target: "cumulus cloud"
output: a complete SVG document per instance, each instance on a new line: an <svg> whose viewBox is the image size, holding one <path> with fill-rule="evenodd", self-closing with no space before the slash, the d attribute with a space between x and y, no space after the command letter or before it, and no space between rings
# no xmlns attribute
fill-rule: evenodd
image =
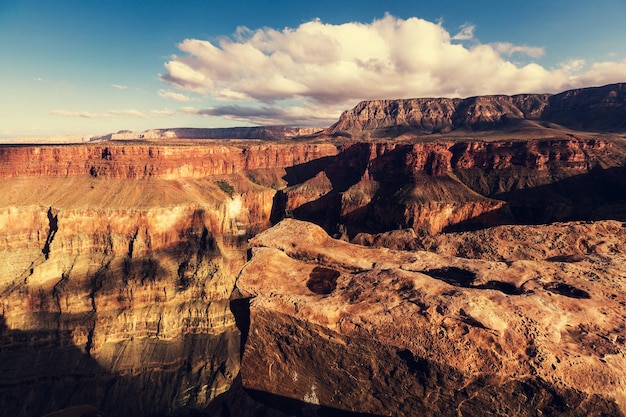
<svg viewBox="0 0 626 417"><path fill-rule="evenodd" d="M112 87L119 90L124 90L128 88L126 85L116 84L111 84L111 88Z"/></svg>
<svg viewBox="0 0 626 417"><path fill-rule="evenodd" d="M94 113L86 111L74 111L56 110L52 110L48 113L55 116L77 117L93 119L96 118L121 117L136 117L145 118L146 116L143 112L133 109L127 109L123 110L111 110L104 112L98 113Z"/></svg>
<svg viewBox="0 0 626 417"><path fill-rule="evenodd" d="M587 62L583 59L572 59L567 61L560 64L560 68L567 72L571 74L573 74L583 69L583 68L586 63Z"/></svg>
<svg viewBox="0 0 626 417"><path fill-rule="evenodd" d="M582 72L572 80L575 87L579 87L624 82L626 77L626 59L621 61L611 62L602 62L594 63L586 70Z"/></svg>
<svg viewBox="0 0 626 417"><path fill-rule="evenodd" d="M508 94L542 92L556 92L579 86L583 81L596 85L614 81L619 72L626 73L623 63L600 63L592 66L588 72L572 74L574 68L566 66L550 70L536 63L518 64L508 58L519 53L535 59L546 54L544 48L503 42L483 45L474 38L475 26L465 24L454 37L442 25L417 18L401 19L388 15L369 24L355 22L335 25L316 20L306 22L295 28L251 30L242 26L231 38L225 37L215 42L197 39L186 39L177 46L182 53L165 62L165 72L159 77L172 87L184 91L202 94L215 100L246 105L214 107L202 114L248 121L265 120L304 120L308 111L310 124L315 123L314 114L336 111L334 118L339 116L340 110L352 107L360 100L386 98L432 97L463 97L488 94ZM474 40L467 45L456 41ZM287 102L292 110L284 110Z"/></svg>

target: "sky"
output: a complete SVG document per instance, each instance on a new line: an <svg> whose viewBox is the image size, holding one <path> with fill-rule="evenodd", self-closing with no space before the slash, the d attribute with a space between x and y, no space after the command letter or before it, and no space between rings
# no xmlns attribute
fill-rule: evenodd
<svg viewBox="0 0 626 417"><path fill-rule="evenodd" d="M303 2L286 1L130 0L0 0L0 138L112 133L121 130L139 131L153 128L250 126L254 125L329 126L345 111L363 100L423 97L464 97L489 94L547 93L626 81L626 0L527 0L523 2L482 0L311 1Z"/></svg>

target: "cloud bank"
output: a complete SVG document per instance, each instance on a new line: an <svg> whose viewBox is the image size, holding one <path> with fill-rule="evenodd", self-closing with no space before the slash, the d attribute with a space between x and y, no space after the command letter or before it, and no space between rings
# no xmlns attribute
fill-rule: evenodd
<svg viewBox="0 0 626 417"><path fill-rule="evenodd" d="M187 39L178 45L182 54L165 63L165 73L159 77L172 87L184 91L198 93L222 102L248 102L246 106L229 105L197 111L200 115L226 116L237 120L254 121L268 117L272 120L289 122L307 117L294 115L310 112L324 115L354 106L359 100L387 98L432 97L466 97L476 95L557 92L570 88L624 81L626 61L593 64L585 72L580 65L564 65L555 69L547 69L535 63L517 64L508 59L513 56L527 60L540 57L546 53L543 48L502 42L484 45L474 38L475 27L468 24L461 27L458 34L451 36L442 25L417 18L401 19L387 15L369 24L352 22L339 25L327 24L317 20L304 23L296 28L252 30L242 27L230 38L223 38L215 43L205 40ZM309 117L309 123L320 122L319 118Z"/></svg>

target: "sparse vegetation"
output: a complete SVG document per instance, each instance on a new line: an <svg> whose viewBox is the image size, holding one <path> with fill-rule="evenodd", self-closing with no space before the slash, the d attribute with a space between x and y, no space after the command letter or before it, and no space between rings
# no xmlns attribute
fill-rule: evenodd
<svg viewBox="0 0 626 417"><path fill-rule="evenodd" d="M233 185L228 182L229 181L223 180L219 180L215 182L218 187L232 198L233 195L235 190Z"/></svg>

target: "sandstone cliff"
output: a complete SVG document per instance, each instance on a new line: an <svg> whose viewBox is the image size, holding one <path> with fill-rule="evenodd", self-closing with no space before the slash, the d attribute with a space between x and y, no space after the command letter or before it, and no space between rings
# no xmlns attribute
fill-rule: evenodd
<svg viewBox="0 0 626 417"><path fill-rule="evenodd" d="M249 324L241 371L243 386L255 391L270 393L279 398L299 400L303 411L330 407L332 416L348 412L390 416L514 415L519 416L552 415L622 416L626 410L626 342L624 329L626 260L623 246L608 257L599 252L587 254L577 262L517 261L500 262L457 258L425 252L408 252L363 248L329 238L319 226L292 220L285 221L252 239L253 257L242 271L236 284L242 296L250 298ZM623 225L607 224L609 228L623 229Z"/></svg>
<svg viewBox="0 0 626 417"><path fill-rule="evenodd" d="M375 136L396 136L406 132L421 134L446 133L459 129L474 131L499 129L507 125L517 125L521 122L536 121L558 124L575 130L598 131L626 131L626 84L622 83L598 87L573 90L554 95L544 94L527 94L511 96L480 96L463 99L429 98L363 101L352 109L344 112L337 123L327 129L325 133L332 136L351 135L362 136L365 132Z"/></svg>
<svg viewBox="0 0 626 417"><path fill-rule="evenodd" d="M247 238L269 227L275 190L260 183L279 183L289 167L337 153L333 145L227 147L219 145L190 146L106 146L91 145L52 147L9 147L0 149L0 354L0 414L4 416L37 416L73 405L90 404L113 416L168 415L205 407L211 399L229 389L239 370L240 335L229 307L235 278L245 259Z"/></svg>
<svg viewBox="0 0 626 417"><path fill-rule="evenodd" d="M241 145L218 143L199 144L195 142L182 145L162 144L128 145L115 143L78 146L14 146L0 147L0 178L33 176L40 177L73 177L81 175L96 177L145 179L150 178L179 179L184 178L201 178L209 176L234 174L249 170L283 168L292 166L337 153L333 144L291 145Z"/></svg>

